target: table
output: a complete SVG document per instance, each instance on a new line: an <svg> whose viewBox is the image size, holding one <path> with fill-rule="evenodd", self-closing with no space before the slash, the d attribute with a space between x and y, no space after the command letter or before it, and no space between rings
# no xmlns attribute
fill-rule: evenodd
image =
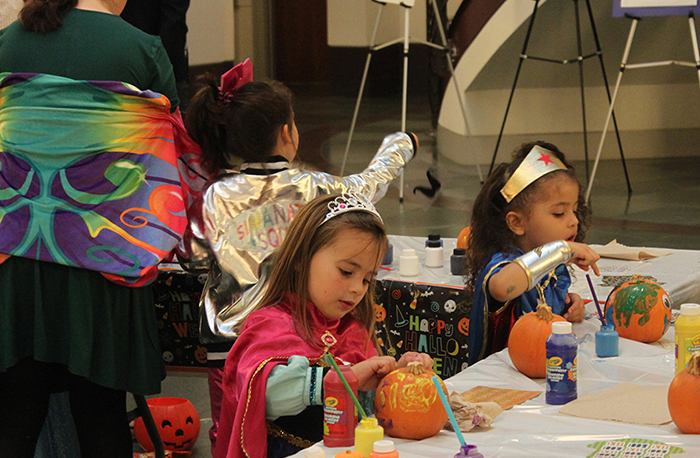
<svg viewBox="0 0 700 458"><path fill-rule="evenodd" d="M428 268L424 266L426 238L390 235L394 261L380 270L377 283L376 300L377 335L386 353L396 357L407 351L418 351L430 354L435 361L435 372L443 378L453 376L466 368L468 352L467 341L471 299L465 290L464 277L450 274L450 257L456 244L456 238L444 238L444 263L442 268ZM206 365L206 346L199 344L199 301L206 274L192 274L182 271L178 264L164 264L153 287L160 341L166 366L204 369ZM670 295L677 309L683 302L700 302L700 251L684 250L670 250L670 255L640 262L609 259L600 259L601 277L592 276L599 301L604 301L614 284L635 273L656 278ZM404 248L414 249L421 263L420 274L414 277L402 277L399 272L399 257ZM575 267L570 290L588 300L592 299L583 271ZM596 312L593 306L588 312Z"/></svg>
<svg viewBox="0 0 700 458"><path fill-rule="evenodd" d="M634 274L653 277L669 294L674 304L673 308L679 309L681 303L700 302L700 251L690 250L670 250L662 249L670 254L644 261L631 261L602 258L598 263L601 273L601 277L591 276L599 300L604 301L615 285L620 283L625 278ZM572 285L569 291L579 294L585 299L592 299L590 291L583 271L574 266L576 274L572 278ZM600 245L590 245L594 250Z"/></svg>
<svg viewBox="0 0 700 458"><path fill-rule="evenodd" d="M630 447L633 439L642 439L648 448L655 442L683 449L687 457L700 457L700 435L682 435L673 423L655 427L594 420L556 415L561 407L546 405L543 394L503 412L489 429L476 429L464 434L467 443L476 445L484 457L608 457L675 456L662 453L645 455L613 450L604 453L599 450L612 442L621 448ZM596 319L591 318L573 326L579 343L578 392L580 396L598 393L625 381L641 385L670 385L674 371L674 360L672 346L674 336L673 327L659 343L644 344L620 338L620 357L602 359L595 356L594 333L600 324ZM531 379L519 373L513 368L507 349L490 356L445 381L450 392L462 392L479 385L501 388L544 391L544 379ZM436 436L420 441L385 438L393 440L402 458L430 457L452 457L459 449L459 442L455 433L443 430ZM324 448L327 458L343 450ZM292 456L302 458L304 452Z"/></svg>

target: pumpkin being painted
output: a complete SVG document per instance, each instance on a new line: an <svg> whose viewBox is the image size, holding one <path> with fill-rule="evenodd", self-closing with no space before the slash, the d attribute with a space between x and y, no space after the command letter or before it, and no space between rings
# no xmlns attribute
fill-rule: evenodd
<svg viewBox="0 0 700 458"><path fill-rule="evenodd" d="M614 324L619 336L641 342L654 342L660 339L667 331L671 322L671 314L672 302L667 292L657 283L635 274L631 279L612 291L606 301L604 313L608 324Z"/></svg>
<svg viewBox="0 0 700 458"><path fill-rule="evenodd" d="M523 374L532 378L544 378L546 374L546 342L551 333L552 323L558 321L566 321L563 317L553 314L550 307L543 303L539 303L535 312L527 313L518 319L509 334L508 345L509 355L516 369Z"/></svg>
<svg viewBox="0 0 700 458"><path fill-rule="evenodd" d="M166 397L155 397L147 400L152 415L157 429L163 443L165 450L176 451L187 451L193 446L198 437L200 429L200 419L197 411L190 401L184 398ZM140 445L148 452L155 451L141 416L134 421L134 433Z"/></svg>
<svg viewBox="0 0 700 458"><path fill-rule="evenodd" d="M387 434L393 437L418 440L436 435L444 426L448 417L432 379L435 374L431 371L426 370L421 362L410 362L407 367L395 370L388 374L379 385L375 393L374 406L375 415L379 423ZM440 384L447 397L447 390L444 384L440 379Z"/></svg>

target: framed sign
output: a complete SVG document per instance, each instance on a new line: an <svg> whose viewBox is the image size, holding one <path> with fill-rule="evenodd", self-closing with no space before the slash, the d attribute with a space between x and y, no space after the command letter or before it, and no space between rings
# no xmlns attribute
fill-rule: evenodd
<svg viewBox="0 0 700 458"><path fill-rule="evenodd" d="M700 14L700 7L697 0L614 0L613 7L613 17L619 17L629 15L636 17L659 16L688 15L691 11L696 14Z"/></svg>

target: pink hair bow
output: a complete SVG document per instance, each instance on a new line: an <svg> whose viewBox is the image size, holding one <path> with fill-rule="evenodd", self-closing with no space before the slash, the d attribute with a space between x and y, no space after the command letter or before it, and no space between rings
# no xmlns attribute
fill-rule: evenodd
<svg viewBox="0 0 700 458"><path fill-rule="evenodd" d="M235 91L247 83L253 81L253 69L249 57L245 61L235 66L221 76L221 86L219 87L218 104L223 105L230 103L231 100Z"/></svg>

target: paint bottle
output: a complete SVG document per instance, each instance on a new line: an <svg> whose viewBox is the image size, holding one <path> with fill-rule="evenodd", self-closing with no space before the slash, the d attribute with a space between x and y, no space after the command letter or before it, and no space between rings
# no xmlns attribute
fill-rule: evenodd
<svg viewBox="0 0 700 458"><path fill-rule="evenodd" d="M441 247L442 245L443 247L443 242L441 238L440 234L430 234L429 233L428 238L425 243L426 248L427 247L429 242L432 241L439 241Z"/></svg>
<svg viewBox="0 0 700 458"><path fill-rule="evenodd" d="M599 357L609 357L618 356L619 346L619 335L613 324L601 325L600 330L596 332L595 339L596 355Z"/></svg>
<svg viewBox="0 0 700 458"><path fill-rule="evenodd" d="M305 450L305 458L325 458L325 452L321 448L316 445L312 445L312 446Z"/></svg>
<svg viewBox="0 0 700 458"><path fill-rule="evenodd" d="M351 447L354 443L354 432L357 421L357 414L354 402L335 370L330 370L324 378L324 412L323 435L324 445L328 447ZM339 366L343 375L356 396L359 388L359 382L350 366Z"/></svg>
<svg viewBox="0 0 700 458"><path fill-rule="evenodd" d="M576 339L572 331L572 324L568 321L552 323L552 332L546 342L546 393L545 400L548 405L563 405L577 398L577 352L578 348Z"/></svg>
<svg viewBox="0 0 700 458"><path fill-rule="evenodd" d="M361 419L360 423L355 430L355 450L361 452L365 458L369 458L370 454L373 450L375 442L380 441L384 439L384 431L382 427L378 425L377 418L367 418Z"/></svg>
<svg viewBox="0 0 700 458"><path fill-rule="evenodd" d="M463 458L467 457L478 458L484 458L482 454L478 452L477 445L466 445L461 447L460 452L454 456L457 458Z"/></svg>
<svg viewBox="0 0 700 458"><path fill-rule="evenodd" d="M374 442L373 451L369 453L369 458L399 458L399 453L395 449L393 441L389 440L381 440Z"/></svg>
<svg viewBox="0 0 700 458"><path fill-rule="evenodd" d="M384 257L382 261L382 265L389 265L393 263L393 245L390 243L388 243L388 247Z"/></svg>
<svg viewBox="0 0 700 458"><path fill-rule="evenodd" d="M452 275L464 275L467 261L466 249L462 248L455 248L450 258L450 262L451 272Z"/></svg>
<svg viewBox="0 0 700 458"><path fill-rule="evenodd" d="M693 352L700 351L700 304L682 304L680 308L680 314L675 322L675 330L676 350L675 354L676 360L675 375L685 369Z"/></svg>
<svg viewBox="0 0 700 458"><path fill-rule="evenodd" d="M402 254L399 260L399 268L401 276L415 276L419 275L420 269L420 263L414 249L403 249Z"/></svg>
<svg viewBox="0 0 700 458"><path fill-rule="evenodd" d="M439 241L435 240L430 240L425 250L425 263L426 267L434 268L438 268L443 266L444 259L444 249Z"/></svg>

